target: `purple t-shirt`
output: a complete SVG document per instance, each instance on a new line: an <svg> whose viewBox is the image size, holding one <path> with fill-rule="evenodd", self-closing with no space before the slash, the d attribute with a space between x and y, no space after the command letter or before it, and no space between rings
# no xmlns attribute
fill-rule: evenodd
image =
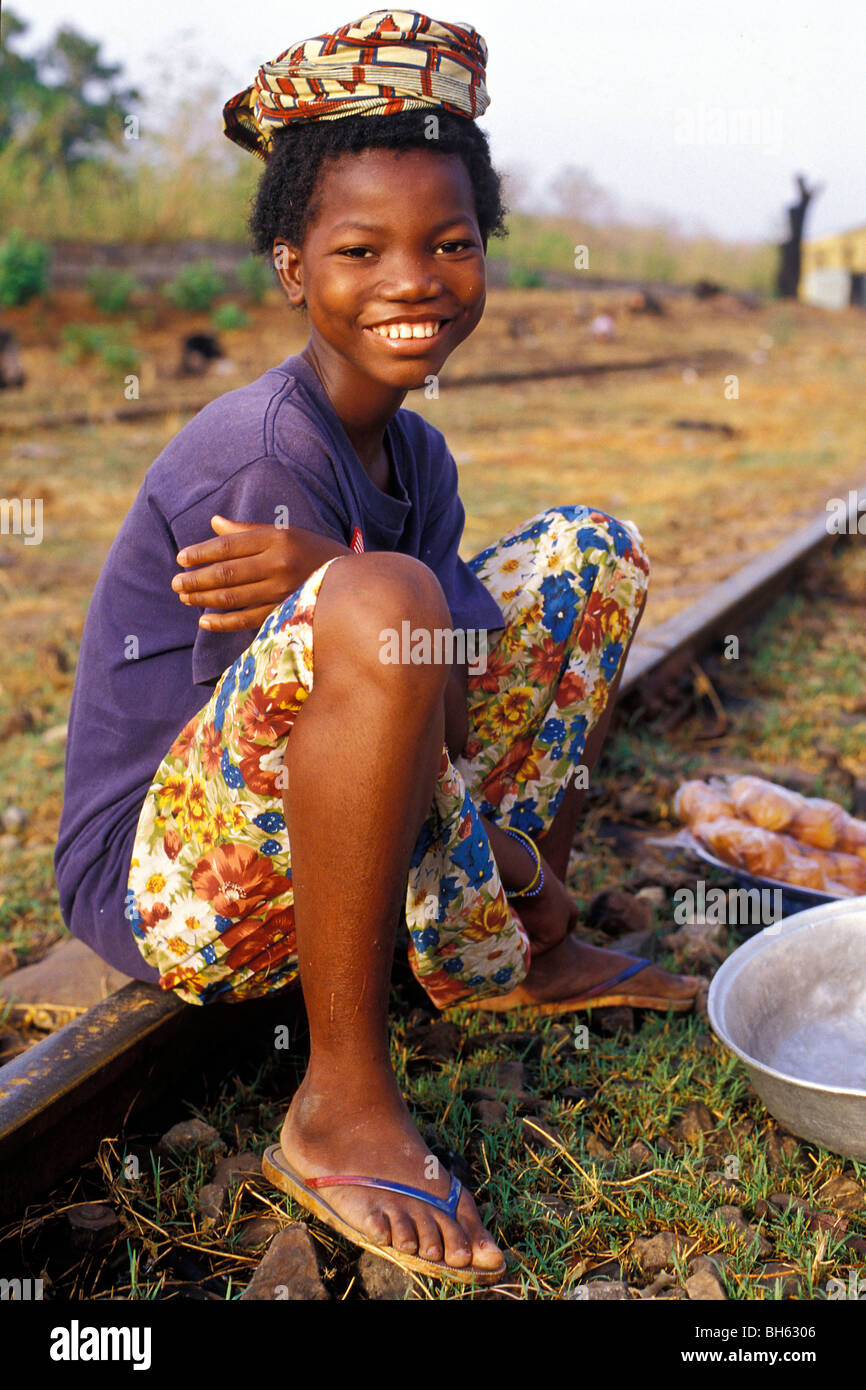
<svg viewBox="0 0 866 1390"><path fill-rule="evenodd" d="M160 762L183 725L209 700L210 688L253 639L253 632L216 633L198 627L201 609L184 606L171 588L179 549L213 537L209 518L218 513L233 520L303 527L349 545L357 527L367 551L397 551L420 559L438 575L456 628L490 629L504 623L499 606L457 553L464 525L456 467L442 434L415 412L400 408L386 428L386 442L393 466L393 495L382 493L368 477L314 368L297 354L244 388L227 393L207 406L174 438L151 466L112 546L98 580L86 619L71 707L66 757L66 788L55 859L62 914L70 930L113 966L140 980L157 980L137 949L124 910L129 865L140 809Z"/></svg>

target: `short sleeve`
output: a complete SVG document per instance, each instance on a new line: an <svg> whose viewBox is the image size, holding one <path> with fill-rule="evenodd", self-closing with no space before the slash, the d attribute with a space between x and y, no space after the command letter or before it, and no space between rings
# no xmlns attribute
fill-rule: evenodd
<svg viewBox="0 0 866 1390"><path fill-rule="evenodd" d="M504 626L502 612L492 596L458 553L465 522L465 512L459 496L457 468L450 451L444 448L437 489L430 517L423 529L419 557L438 577L448 603L455 629L492 629Z"/></svg>
<svg viewBox="0 0 866 1390"><path fill-rule="evenodd" d="M308 529L346 545L347 518L342 514L339 498L333 490L329 490L320 469L314 470L302 462L287 463L266 456L246 465L221 486L194 503L170 522L171 531L178 550L214 536L209 519L216 514L252 524L281 525ZM200 685L212 685L248 646L254 634L250 631L217 632L198 627L192 653L193 681Z"/></svg>

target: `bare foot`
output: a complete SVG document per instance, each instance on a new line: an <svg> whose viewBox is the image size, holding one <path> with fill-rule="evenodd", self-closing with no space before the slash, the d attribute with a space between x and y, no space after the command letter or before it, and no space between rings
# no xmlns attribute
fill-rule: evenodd
<svg viewBox="0 0 866 1390"><path fill-rule="evenodd" d="M457 1006L491 1011L530 1006L549 1005L579 997L634 964L637 958L627 954L595 947L570 934L555 946L533 959L526 979L511 992ZM640 999L659 1000L680 1006L695 997L701 983L694 977L673 975L655 966L649 965L612 989L612 993L628 995L638 1008Z"/></svg>
<svg viewBox="0 0 866 1390"><path fill-rule="evenodd" d="M313 1091L306 1078L289 1109L281 1133L281 1148L292 1168L303 1178L350 1175L367 1176L411 1185L441 1199L448 1196L451 1178L425 1145L395 1085L391 1094L386 1086L373 1096L368 1088L350 1088L361 1097L357 1103L347 1099L347 1087L332 1088L326 1093ZM502 1263L502 1253L479 1219L473 1198L465 1190L461 1193L456 1220L424 1202L385 1190L341 1185L316 1189L345 1221L362 1232L371 1242L460 1269L496 1270Z"/></svg>

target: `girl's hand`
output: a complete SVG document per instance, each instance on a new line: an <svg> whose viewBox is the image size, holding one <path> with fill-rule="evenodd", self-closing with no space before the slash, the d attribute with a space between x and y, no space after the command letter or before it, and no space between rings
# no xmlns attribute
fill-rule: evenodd
<svg viewBox="0 0 866 1390"><path fill-rule="evenodd" d="M257 630L275 606L283 601L326 561L339 555L352 553L349 548L329 538L301 528L244 524L215 515L210 521L217 538L187 547L177 556L178 563L186 569L203 565L192 572L175 575L171 586L185 604L221 610L199 618L199 627L218 631Z"/></svg>
<svg viewBox="0 0 866 1390"><path fill-rule="evenodd" d="M545 883L536 897L508 899L509 903L519 918L530 939L535 955L540 955L561 941L572 929L578 918L578 908L539 849L540 861ZM533 876L533 859L525 845L486 817L481 816L506 893L528 886Z"/></svg>
<svg viewBox="0 0 866 1390"><path fill-rule="evenodd" d="M519 918L530 939L533 956L539 956L563 940L576 924L578 919L578 908L565 887L542 855L541 864L544 875L544 884L539 894L534 897L509 899L509 904ZM531 859L527 853L528 876L532 871Z"/></svg>

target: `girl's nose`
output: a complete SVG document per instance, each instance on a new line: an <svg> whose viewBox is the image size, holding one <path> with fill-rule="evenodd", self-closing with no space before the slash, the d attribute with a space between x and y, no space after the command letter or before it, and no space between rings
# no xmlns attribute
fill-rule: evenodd
<svg viewBox="0 0 866 1390"><path fill-rule="evenodd" d="M386 259L381 268L381 292L385 297L397 299L429 298L440 292L443 287L442 277L438 270L416 256L408 255L403 256L395 255Z"/></svg>

